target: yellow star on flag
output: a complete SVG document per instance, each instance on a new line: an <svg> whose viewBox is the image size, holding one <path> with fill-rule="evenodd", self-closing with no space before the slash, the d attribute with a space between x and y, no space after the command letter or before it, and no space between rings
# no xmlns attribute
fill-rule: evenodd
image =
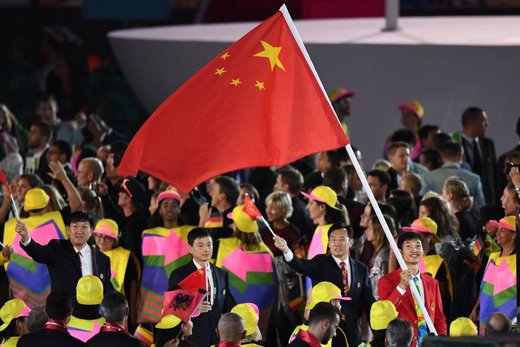
<svg viewBox="0 0 520 347"><path fill-rule="evenodd" d="M236 78L238 79L232 79L230 85L234 85L236 87L243 82L240 81L240 78Z"/></svg>
<svg viewBox="0 0 520 347"><path fill-rule="evenodd" d="M225 73L228 72L223 68L217 68L215 74L220 76Z"/></svg>
<svg viewBox="0 0 520 347"><path fill-rule="evenodd" d="M263 90L265 89L264 82L256 81L256 82L255 86L259 88L259 90Z"/></svg>
<svg viewBox="0 0 520 347"><path fill-rule="evenodd" d="M229 52L225 52L220 58L224 60L225 60L231 56L227 53Z"/></svg>
<svg viewBox="0 0 520 347"><path fill-rule="evenodd" d="M273 71L275 66L276 66L285 71L285 69L282 63L279 58L280 50L281 52L282 47L274 47L272 46L268 43L262 40L260 40L261 43L264 49L264 50L255 54L254 57L261 57L268 58L271 66L271 71Z"/></svg>

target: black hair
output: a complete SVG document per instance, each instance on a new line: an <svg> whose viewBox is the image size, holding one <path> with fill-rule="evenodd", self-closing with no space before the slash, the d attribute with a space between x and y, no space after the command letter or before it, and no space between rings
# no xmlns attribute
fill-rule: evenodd
<svg viewBox="0 0 520 347"><path fill-rule="evenodd" d="M323 179L323 184L332 188L335 192L339 192L341 189L347 177L347 173L346 172L343 168L337 167L332 167L324 174Z"/></svg>
<svg viewBox="0 0 520 347"><path fill-rule="evenodd" d="M481 114L484 112L482 108L471 106L473 107L470 107L466 108L462 115L462 125L464 129L468 124L469 123L478 120Z"/></svg>
<svg viewBox="0 0 520 347"><path fill-rule="evenodd" d="M43 186L44 184L43 180L37 175L33 174L23 174L19 176L18 176L16 180L19 181L20 179L24 179L28 182L30 187L33 188L38 188Z"/></svg>
<svg viewBox="0 0 520 347"><path fill-rule="evenodd" d="M390 139L391 143L400 142L406 143L407 144L411 147L415 146L415 144L417 140L416 135L411 130L407 129L398 129L392 134ZM403 147L405 146L400 146Z"/></svg>
<svg viewBox="0 0 520 347"><path fill-rule="evenodd" d="M187 240L189 245L192 247L196 239L208 237L212 238L211 234L210 233L207 229L198 227L193 229L188 233Z"/></svg>
<svg viewBox="0 0 520 347"><path fill-rule="evenodd" d="M337 316L338 318L342 315L337 307L328 302L320 302L314 306L314 307L310 312L308 322L309 326L316 323L326 320L333 321Z"/></svg>
<svg viewBox="0 0 520 347"><path fill-rule="evenodd" d="M288 185L288 189L291 194L296 194L300 193L303 187L304 181L303 177L301 172L291 167L285 167L276 171L276 175L280 175L282 183Z"/></svg>
<svg viewBox="0 0 520 347"><path fill-rule="evenodd" d="M95 227L94 221L92 216L89 212L81 211L76 211L71 214L70 219L70 224L77 222L88 222L91 228Z"/></svg>
<svg viewBox="0 0 520 347"><path fill-rule="evenodd" d="M434 125L423 125L418 131L419 139L424 140L422 139L427 139L430 133L434 131L437 132L440 130L438 126Z"/></svg>
<svg viewBox="0 0 520 347"><path fill-rule="evenodd" d="M36 121L31 124L31 127L34 126L38 128L41 134L41 135L45 136L49 141L52 137L52 127L48 122L44 121Z"/></svg>
<svg viewBox="0 0 520 347"><path fill-rule="evenodd" d="M224 194L229 204L235 206L240 193L240 188L237 182L233 178L226 176L219 176L215 178L215 183L219 185L220 193Z"/></svg>
<svg viewBox="0 0 520 347"><path fill-rule="evenodd" d="M382 185L385 185L390 186L391 182L391 178L389 174L383 170L375 169L367 172L367 176L371 176L376 177L379 179L379 183Z"/></svg>
<svg viewBox="0 0 520 347"><path fill-rule="evenodd" d="M54 291L50 293L46 300L45 309L49 319L57 320L61 321L66 319L70 314L72 307L72 302L66 291L58 290L60 291Z"/></svg>
<svg viewBox="0 0 520 347"><path fill-rule="evenodd" d="M431 170L433 170L438 168L443 165L442 164L442 160L439 151L433 149L430 149L426 150L422 150L421 155L426 163L430 163Z"/></svg>
<svg viewBox="0 0 520 347"><path fill-rule="evenodd" d="M57 140L52 143L52 146L56 146L59 150L61 155L62 154L65 154L67 163L68 161L69 163L72 157L72 149L71 145L67 142L62 140Z"/></svg>
<svg viewBox="0 0 520 347"><path fill-rule="evenodd" d="M424 239L423 234L411 231L409 232L405 232L400 235L397 242L398 249L402 249L402 245L403 245L405 241L414 240L419 240L423 246L424 242Z"/></svg>
<svg viewBox="0 0 520 347"><path fill-rule="evenodd" d="M353 234L352 228L343 222L339 222L341 223L336 223L332 224L328 231L328 238L330 238L330 236L331 232L340 229L346 229L347 233L347 237L352 238L352 232Z"/></svg>
<svg viewBox="0 0 520 347"><path fill-rule="evenodd" d="M441 155L451 159L454 158L459 158L462 156L463 152L462 145L454 141L450 141L443 144L440 149L440 153Z"/></svg>

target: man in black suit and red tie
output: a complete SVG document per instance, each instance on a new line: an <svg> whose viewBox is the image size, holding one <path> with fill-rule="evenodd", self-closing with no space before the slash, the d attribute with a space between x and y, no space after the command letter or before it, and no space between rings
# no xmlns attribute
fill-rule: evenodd
<svg viewBox="0 0 520 347"><path fill-rule="evenodd" d="M218 344L218 338L216 334L216 329L220 318L223 313L229 312L236 303L230 292L229 285L229 278L227 272L209 263L213 252L213 241L209 231L203 228L195 228L189 232L187 239L189 246L189 250L193 257L193 260L187 264L173 271L170 276L168 289L169 291L182 288L179 285L184 279L200 269L205 268L207 276L207 295L198 308L200 315L196 317L192 318L193 326L193 330L192 335L188 337L188 341L200 347L207 347Z"/></svg>
<svg viewBox="0 0 520 347"><path fill-rule="evenodd" d="M47 265L48 270L51 282L51 291L64 290L75 304L76 297L76 285L81 277L89 275L94 275L98 277L103 284L104 293L108 293L115 290L110 282L111 274L110 259L98 249L91 246L87 243L92 233L94 225L92 216L86 212L76 211L71 214L70 223L67 229L69 234L69 240L52 240L46 245L41 245L31 238L27 230L26 226L21 220L17 221L15 229L21 238L20 244L23 250L37 262L42 263Z"/></svg>
<svg viewBox="0 0 520 347"><path fill-rule="evenodd" d="M372 293L372 288L369 279L367 267L363 264L349 257L349 251L351 244L351 236L345 225L331 226L328 237L330 254L320 254L309 260L301 259L295 257L284 239L274 235L275 246L283 252L285 261L297 271L311 278L313 286L323 281L331 282L342 290L342 296L351 298L353 300L341 302L341 311L342 315L339 327L346 332L349 346L357 346L360 342L360 334L358 326L359 320L364 311L369 316L371 306L375 299ZM336 340L333 339L333 347Z"/></svg>

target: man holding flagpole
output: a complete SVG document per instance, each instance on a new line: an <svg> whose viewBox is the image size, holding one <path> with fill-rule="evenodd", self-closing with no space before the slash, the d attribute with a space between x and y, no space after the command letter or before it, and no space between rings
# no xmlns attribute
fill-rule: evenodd
<svg viewBox="0 0 520 347"><path fill-rule="evenodd" d="M202 301L198 308L200 313L197 317L192 317L193 327L193 333L187 340L200 347L205 347L217 344L218 338L216 334L216 330L220 316L224 313L229 312L236 303L230 291L228 273L220 269L209 263L213 252L213 241L209 232L203 228L195 228L189 232L188 236L189 252L193 255L193 260L187 264L173 271L170 276L168 290L185 289L195 291L202 289L207 292L206 299Z"/></svg>
<svg viewBox="0 0 520 347"><path fill-rule="evenodd" d="M430 276L421 274L419 265L424 256L423 245L423 236L415 232L406 232L399 237L397 244L407 268L406 270L399 269L388 274L381 278L378 285L378 294L380 300L389 300L395 305L400 317L410 322L414 329L414 337L412 342L412 346L420 346L424 336L428 334L428 328L422 311L417 301L412 295L409 285L415 286L426 308L427 312L432 319L438 334L443 335L447 335L447 324L443 312L442 301L438 282Z"/></svg>

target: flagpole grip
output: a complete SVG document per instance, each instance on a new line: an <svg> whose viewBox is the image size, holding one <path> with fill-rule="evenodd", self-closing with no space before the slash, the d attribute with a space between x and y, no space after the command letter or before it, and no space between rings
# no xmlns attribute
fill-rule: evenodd
<svg viewBox="0 0 520 347"><path fill-rule="evenodd" d="M398 248L393 236L385 220L381 210L370 187L363 171L351 146L349 142L345 147L358 176L361 181L364 188L381 225L392 249L402 270L406 270L407 267ZM422 299L414 285L412 285L412 281L410 281L409 285L413 295L419 306L422 312L430 332L438 335L430 316L426 310Z"/></svg>
<svg viewBox="0 0 520 347"><path fill-rule="evenodd" d="M16 220L20 220L19 212L17 207L16 204L16 203L12 194L10 194L10 196L14 212Z"/></svg>
<svg viewBox="0 0 520 347"><path fill-rule="evenodd" d="M263 216L262 214L260 217L261 221L265 224L273 236L277 236L274 232L270 226L268 222Z"/></svg>

